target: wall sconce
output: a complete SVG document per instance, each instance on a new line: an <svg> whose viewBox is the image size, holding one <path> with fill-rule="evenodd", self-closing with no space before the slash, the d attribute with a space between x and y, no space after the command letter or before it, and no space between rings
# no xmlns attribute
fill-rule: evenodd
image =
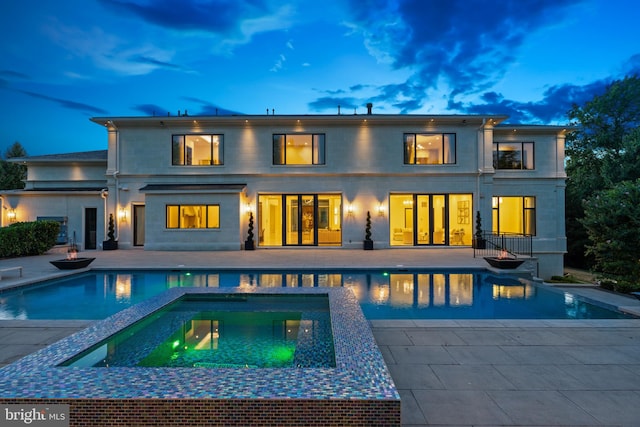
<svg viewBox="0 0 640 427"><path fill-rule="evenodd" d="M127 218L127 212L125 208L120 208L118 212L118 216L120 220L121 221L126 222Z"/></svg>
<svg viewBox="0 0 640 427"><path fill-rule="evenodd" d="M15 222L17 218L16 212L15 209L10 209L8 213L7 212L7 216L10 222Z"/></svg>
<svg viewBox="0 0 640 427"><path fill-rule="evenodd" d="M379 217L383 217L385 213L385 209L382 203L381 202L378 206L377 210L378 214Z"/></svg>
<svg viewBox="0 0 640 427"><path fill-rule="evenodd" d="M244 207L244 213L248 215L249 214L252 212L252 207L250 203L246 203Z"/></svg>
<svg viewBox="0 0 640 427"><path fill-rule="evenodd" d="M353 217L354 215L354 209L353 205L349 204L347 207L347 216L349 217Z"/></svg>

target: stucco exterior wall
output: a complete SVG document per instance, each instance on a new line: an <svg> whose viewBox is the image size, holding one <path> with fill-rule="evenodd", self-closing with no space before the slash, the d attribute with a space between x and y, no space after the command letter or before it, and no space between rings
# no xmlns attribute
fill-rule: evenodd
<svg viewBox="0 0 640 427"><path fill-rule="evenodd" d="M84 234L84 208L95 207L98 211L97 240L103 241L109 213L114 215L120 249L134 247L134 206L145 206L144 248L151 250L240 250L247 235L248 209L254 213L255 234L260 220L257 203L260 194L336 194L341 196L341 248L361 248L364 235L366 211L371 211L373 239L377 248L390 248L389 199L392 194L464 194L472 196L471 212L480 211L485 232L492 229L492 197L497 196L534 196L536 203L536 234L533 239L533 251L539 262L542 276L562 273L562 261L566 246L564 223L564 133L561 128L548 126L495 126L504 117L363 115L359 116L299 116L155 117L92 119L105 127L108 151L101 161L71 161L40 159L29 164L25 191L3 196L3 204L15 209L19 220L31 220L39 216L64 216L69 218L69 231ZM404 164L404 133L452 133L456 135L456 163L422 165ZM172 166L172 136L184 134L224 134L223 165ZM273 165L273 134L325 134L325 163L321 165ZM220 229L166 229L166 204L220 204ZM508 142L535 142L535 168L531 170L495 170L493 166L493 141ZM179 191L149 192L142 189L150 185L186 186L190 184L222 185L233 184L244 186L241 192L183 192ZM8 224L4 208L3 224Z"/></svg>

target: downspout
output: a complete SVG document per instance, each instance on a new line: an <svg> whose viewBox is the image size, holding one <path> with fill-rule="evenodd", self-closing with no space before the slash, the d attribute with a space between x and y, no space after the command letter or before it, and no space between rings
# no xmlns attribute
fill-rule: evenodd
<svg viewBox="0 0 640 427"><path fill-rule="evenodd" d="M119 240L119 220L118 216L119 198L119 183L117 175L119 174L119 170L113 171L113 176L115 183L114 182L115 188L115 205L114 212L115 234L115 241Z"/></svg>
<svg viewBox="0 0 640 427"><path fill-rule="evenodd" d="M107 208L108 188L106 188L101 190L101 196L103 200L105 214L106 216ZM102 240L106 240L107 236L107 223L108 222L104 221L104 239Z"/></svg>
<svg viewBox="0 0 640 427"><path fill-rule="evenodd" d="M480 209L480 179L483 172L484 163L485 143L485 135L484 130L486 122L486 118L482 118L482 124L479 128L481 131L482 139L481 148L482 146L481 152L481 156L478 156L477 163L477 170L476 185L477 203L476 210L479 211Z"/></svg>
<svg viewBox="0 0 640 427"><path fill-rule="evenodd" d="M119 240L119 220L118 216L119 200L119 182L118 178L119 170L120 157L119 142L119 131L115 124L114 124L112 120L107 121L113 129L114 129L116 133L115 154L115 170L112 175L114 179L115 193L114 219L115 227L115 241Z"/></svg>

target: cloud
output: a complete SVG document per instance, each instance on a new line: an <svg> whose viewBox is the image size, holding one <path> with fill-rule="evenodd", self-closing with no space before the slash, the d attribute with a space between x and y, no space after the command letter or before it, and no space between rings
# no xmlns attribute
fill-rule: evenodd
<svg viewBox="0 0 640 427"><path fill-rule="evenodd" d="M564 123L568 121L567 113L575 105L582 105L596 96L604 93L612 80L605 79L581 86L571 84L555 85L545 91L541 100L534 102L521 102L504 98L502 94L491 92L484 93L481 98L484 103L468 104L450 101L449 108L467 114L505 114L509 116L507 123Z"/></svg>
<svg viewBox="0 0 640 427"><path fill-rule="evenodd" d="M29 78L31 77L26 74L12 70L0 70L0 77L2 77L10 79L17 79L26 80L31 79Z"/></svg>
<svg viewBox="0 0 640 427"><path fill-rule="evenodd" d="M77 59L82 60L88 60L98 68L122 75L144 75L161 68L182 69L170 62L173 52L159 48L153 43L138 42L132 43L128 40L106 32L102 28L94 27L87 30L65 25L54 19L44 28L45 33L50 40L63 48Z"/></svg>
<svg viewBox="0 0 640 427"><path fill-rule="evenodd" d="M202 116L215 115L244 115L244 113L226 109L210 102L199 98L184 96L181 98L189 102L198 104L200 109L194 114L190 112L190 115Z"/></svg>
<svg viewBox="0 0 640 427"><path fill-rule="evenodd" d="M483 0L455 0L427 2L422 0L350 0L348 4L351 18L347 25L352 31L363 35L366 48L379 62L389 64L396 69L410 69L413 73L404 85L381 86L381 94L394 94L397 98L389 102L406 112L421 108L430 89L448 88L451 103L457 96L482 93L498 81L515 61L515 55L528 34L561 21L568 7L578 4L583 0L511 0L492 5Z"/></svg>
<svg viewBox="0 0 640 427"><path fill-rule="evenodd" d="M137 17L148 23L167 29L183 32L198 32L217 36L220 42L227 47L248 42L255 34L285 28L291 25L291 19L292 8L277 1L262 0L242 1L231 2L227 0L181 0L179 4L172 0L98 0L105 6L119 13Z"/></svg>
<svg viewBox="0 0 640 427"><path fill-rule="evenodd" d="M339 107L342 114L350 114L352 109L357 109L358 107L363 105L362 100L351 97L334 97L328 96L316 99L308 104L309 108L314 111L321 111L332 110L337 112Z"/></svg>
<svg viewBox="0 0 640 427"><path fill-rule="evenodd" d="M31 97L37 98L52 102L57 104L64 108L81 111L92 114L98 114L105 115L109 113L107 111L95 106L78 102L49 96L29 91L23 90L16 90L16 92L22 93Z"/></svg>
<svg viewBox="0 0 640 427"><path fill-rule="evenodd" d="M150 64L150 65L171 70L185 70L182 66L168 62L159 60L154 58L143 55L138 55L131 59L144 64Z"/></svg>
<svg viewBox="0 0 640 427"><path fill-rule="evenodd" d="M132 107L133 110L138 111L150 116L165 116L168 110L155 104L139 104Z"/></svg>
<svg viewBox="0 0 640 427"><path fill-rule="evenodd" d="M568 112L576 105L583 105L597 96L603 95L614 81L629 76L640 76L640 55L636 54L630 57L623 65L621 74L610 78L600 79L584 85L566 84L549 86L544 92L541 100L529 102L521 102L504 98L502 94L494 92L485 92L480 99L485 103L472 105L449 100L449 109L469 114L506 114L510 116L507 122L514 123L521 122L542 123L566 123L568 119Z"/></svg>
<svg viewBox="0 0 640 427"><path fill-rule="evenodd" d="M279 57L273 66L270 70L272 72L276 72L282 69L286 60L286 58L284 54L280 54Z"/></svg>

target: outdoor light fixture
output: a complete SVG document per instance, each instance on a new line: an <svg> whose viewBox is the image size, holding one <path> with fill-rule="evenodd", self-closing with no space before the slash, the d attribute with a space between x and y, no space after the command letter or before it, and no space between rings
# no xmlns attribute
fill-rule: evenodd
<svg viewBox="0 0 640 427"><path fill-rule="evenodd" d="M252 208L250 203L246 203L244 207L244 213L246 214L250 214L252 212Z"/></svg>
<svg viewBox="0 0 640 427"><path fill-rule="evenodd" d="M347 216L349 217L353 217L354 215L354 208L352 204L351 204L347 206Z"/></svg>
<svg viewBox="0 0 640 427"><path fill-rule="evenodd" d="M380 202L377 209L378 215L378 216L383 217L384 215L385 210L383 204L381 203Z"/></svg>
<svg viewBox="0 0 640 427"><path fill-rule="evenodd" d="M127 213L126 209L122 208L121 208L118 213L119 219L124 222L125 221L127 220Z"/></svg>
<svg viewBox="0 0 640 427"><path fill-rule="evenodd" d="M8 219L12 222L15 222L17 217L15 209L10 209L8 213L7 214Z"/></svg>

